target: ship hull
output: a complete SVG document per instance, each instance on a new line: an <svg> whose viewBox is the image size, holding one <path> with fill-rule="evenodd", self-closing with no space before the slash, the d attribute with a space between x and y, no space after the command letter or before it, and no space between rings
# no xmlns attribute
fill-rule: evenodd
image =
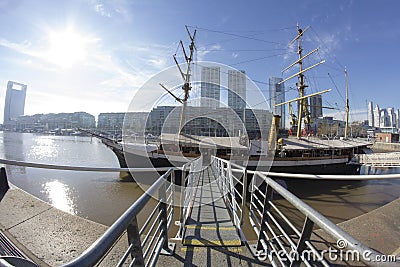
<svg viewBox="0 0 400 267"><path fill-rule="evenodd" d="M348 164L348 158L334 158L336 159L306 160L279 160L271 162L259 162L255 160L250 160L247 164L247 169L252 170L267 171L285 173L312 174L351 175L356 175L360 174L360 164ZM181 166L185 163L176 161L172 163L166 158L162 156L157 156L151 155L147 156L138 154L124 152L115 148L111 148L118 158L119 163L122 168L137 168L150 167L157 168L164 167ZM241 165L240 162L235 162L237 163Z"/></svg>

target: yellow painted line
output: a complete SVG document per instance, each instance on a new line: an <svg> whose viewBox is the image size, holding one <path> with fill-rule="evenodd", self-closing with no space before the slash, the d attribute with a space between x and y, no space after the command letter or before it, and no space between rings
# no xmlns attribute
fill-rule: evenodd
<svg viewBox="0 0 400 267"><path fill-rule="evenodd" d="M182 246L181 251L187 251L200 252L205 251L209 248L205 247L183 247ZM232 252L237 253L242 252L242 248L240 247L232 247L234 248L229 248L229 251Z"/></svg>
<svg viewBox="0 0 400 267"><path fill-rule="evenodd" d="M400 255L400 247L391 254L396 256L399 255Z"/></svg>
<svg viewBox="0 0 400 267"><path fill-rule="evenodd" d="M205 226L191 225L187 225L184 227L188 229L192 229L209 230L227 230L232 231L237 229L234 227L219 227Z"/></svg>
<svg viewBox="0 0 400 267"><path fill-rule="evenodd" d="M198 240L185 240L183 241L183 245L203 246L241 246L241 240L237 239L239 240Z"/></svg>

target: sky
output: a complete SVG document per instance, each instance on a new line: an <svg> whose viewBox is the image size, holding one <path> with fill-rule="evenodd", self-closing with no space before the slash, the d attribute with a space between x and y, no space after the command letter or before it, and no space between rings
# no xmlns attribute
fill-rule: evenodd
<svg viewBox="0 0 400 267"><path fill-rule="evenodd" d="M305 60L305 65L310 66L322 60L327 62L306 73L308 87L305 94L328 89L333 89L323 96L323 105L337 108L339 110L325 110L324 115L333 115L340 120L344 118L345 77L343 68L347 69L349 81L350 120L365 120L368 100L383 107L400 108L400 53L398 48L400 43L400 2L363 0L345 1L290 0L270 1L170 1L93 0L69 1L0 0L0 68L0 121L2 121L7 82L11 80L28 85L25 109L25 114L50 113L85 111L97 116L100 112L125 112L136 93L152 76L174 65L172 54L182 54L178 48L180 39L187 46L189 39L184 25L192 32L196 29L196 59L218 62L246 72L268 99L268 77L287 77L296 72L295 68L282 74L282 70L296 59L296 47L287 45L296 35L296 24L304 29L310 26L303 38L304 54L319 46L319 51ZM285 82L286 99L296 98L295 79Z"/></svg>

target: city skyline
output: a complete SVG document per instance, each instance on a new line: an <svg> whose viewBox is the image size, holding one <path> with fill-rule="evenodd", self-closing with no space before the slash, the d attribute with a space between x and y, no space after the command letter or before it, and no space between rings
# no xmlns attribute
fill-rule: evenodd
<svg viewBox="0 0 400 267"><path fill-rule="evenodd" d="M190 8L178 1L175 5L158 1L135 3L128 1L43 1L39 3L25 0L17 3L6 1L0 3L1 17L4 26L0 31L0 49L3 71L0 75L0 109L3 110L6 82L13 79L29 86L26 98L25 114L70 112L82 110L96 115L102 112L126 112L130 101L146 80L167 67L175 65L172 56L177 50L180 39L187 45L188 39L184 25L189 25L189 30L197 29L196 44L198 60L208 60L220 62L245 71L249 78L254 80L268 99L268 77L287 77L281 70L297 58L293 47L287 47L287 43L295 37L297 22L303 29L310 25L304 40L305 52L320 46L319 52L306 65L311 65L321 59L326 60L319 71L309 71L308 76L306 94L325 89L333 89L330 93L323 96L324 106L339 107L340 112L324 111L325 116L332 115L341 120L344 116L344 65L349 73L350 103L350 120L367 120L367 98L384 106L396 106L396 99L400 99L399 82L395 67L399 58L396 45L400 39L400 21L396 12L400 4L395 1L388 1L383 4L376 1L339 1L331 2L309 1L258 2L229 4L225 2L192 3ZM296 98L295 79L286 83L287 99ZM275 10L266 16L264 10ZM384 90L386 94L375 94L379 90ZM5 114L0 114L1 121Z"/></svg>
<svg viewBox="0 0 400 267"><path fill-rule="evenodd" d="M382 131L393 132L397 131L400 127L400 109L392 107L380 108L379 104L375 104L375 108L373 101L368 101L368 108L367 112L368 116L368 126L372 128L376 128Z"/></svg>

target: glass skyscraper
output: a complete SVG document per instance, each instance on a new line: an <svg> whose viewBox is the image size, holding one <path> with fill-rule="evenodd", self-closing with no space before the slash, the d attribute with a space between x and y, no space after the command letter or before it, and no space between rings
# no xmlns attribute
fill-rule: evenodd
<svg viewBox="0 0 400 267"><path fill-rule="evenodd" d="M322 95L316 95L309 98L310 100L310 116L312 119L316 119L323 116L322 101Z"/></svg>
<svg viewBox="0 0 400 267"><path fill-rule="evenodd" d="M4 126L7 128L14 128L16 124L16 118L20 116L24 115L25 102L27 86L23 84L11 81L9 81L7 85L7 89L6 94L4 110Z"/></svg>
<svg viewBox="0 0 400 267"><path fill-rule="evenodd" d="M201 106L215 109L219 107L220 97L220 67L203 67L201 73Z"/></svg>
<svg viewBox="0 0 400 267"><path fill-rule="evenodd" d="M236 110L241 110L245 109L246 105L246 76L244 71L230 70L228 70L228 106L233 109Z"/></svg>
<svg viewBox="0 0 400 267"><path fill-rule="evenodd" d="M269 80L269 103L271 110L274 115L280 115L281 117L280 124L280 128L283 129L285 128L285 105L280 105L282 106L275 107L275 105L280 103L285 102L285 96L284 83L280 84L277 84L283 80L282 78L274 77L270 77Z"/></svg>

